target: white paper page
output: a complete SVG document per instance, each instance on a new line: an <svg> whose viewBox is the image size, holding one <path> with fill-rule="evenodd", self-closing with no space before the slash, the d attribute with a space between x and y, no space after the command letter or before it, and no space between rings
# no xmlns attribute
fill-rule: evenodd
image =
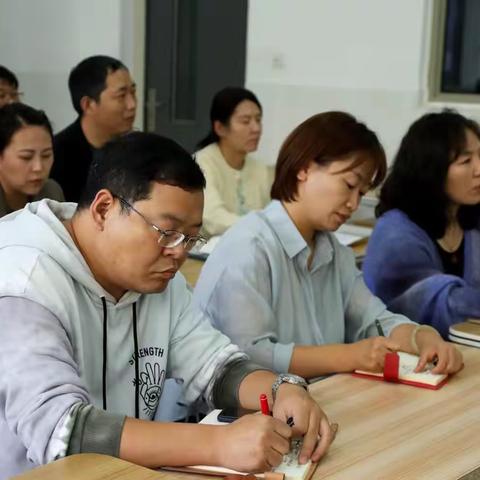
<svg viewBox="0 0 480 480"><path fill-rule="evenodd" d="M414 370L418 363L419 357L405 352L397 352L400 358L399 367L399 377L400 379L435 385L439 384L446 376L445 374L433 374L430 370L434 367L433 364L427 364L426 370L416 373Z"/></svg>
<svg viewBox="0 0 480 480"><path fill-rule="evenodd" d="M355 235L348 234L336 231L334 234L337 239L342 245L347 246L351 245L362 239L362 237Z"/></svg>

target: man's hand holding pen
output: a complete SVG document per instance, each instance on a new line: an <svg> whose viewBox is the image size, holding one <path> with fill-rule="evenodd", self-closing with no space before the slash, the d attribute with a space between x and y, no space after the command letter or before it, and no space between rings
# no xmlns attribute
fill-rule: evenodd
<svg viewBox="0 0 480 480"><path fill-rule="evenodd" d="M304 388L286 383L279 387L276 399L273 406L273 417L287 423L291 417L293 423L292 432L294 437L303 436L303 444L299 458L299 463L305 463L310 459L314 462L318 461L327 451L330 445L334 440L338 426L335 424L330 424L327 417L316 402Z"/></svg>

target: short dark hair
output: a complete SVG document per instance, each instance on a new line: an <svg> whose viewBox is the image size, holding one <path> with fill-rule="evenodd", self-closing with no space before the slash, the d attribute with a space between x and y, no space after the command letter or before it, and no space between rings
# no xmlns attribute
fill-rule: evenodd
<svg viewBox="0 0 480 480"><path fill-rule="evenodd" d="M445 110L439 113L427 113L415 121L410 127L402 139L389 174L381 190L379 203L376 209L376 215L379 216L389 210L397 208L407 214L409 218L427 232L432 239L442 238L448 224L447 211L450 201L445 189L449 166L464 150L466 142L466 131L470 129L480 140L480 129L477 123L452 110ZM461 206L458 213L458 220L464 229L472 228L478 221L480 211L478 206Z"/></svg>
<svg viewBox="0 0 480 480"><path fill-rule="evenodd" d="M35 109L25 104L19 103L11 103L0 108L0 152L1 154L10 143L12 138L17 131L26 126L39 126L45 128L53 139L53 134L51 125L49 119L43 111Z"/></svg>
<svg viewBox="0 0 480 480"><path fill-rule="evenodd" d="M149 198L153 182L169 185L176 186L188 191L196 191L205 189L205 178L199 166L185 149L172 140L153 133L133 132L108 142L102 149L97 151L91 166L86 184L78 204L78 209L88 208L100 189L108 189L111 193L132 203Z"/></svg>
<svg viewBox="0 0 480 480"><path fill-rule="evenodd" d="M82 98L86 96L91 98L98 102L102 91L106 88L106 79L109 74L121 69L128 70L126 66L120 61L112 57L99 55L86 58L73 68L70 73L68 82L72 103L74 108L79 115L83 115L80 103Z"/></svg>
<svg viewBox="0 0 480 480"><path fill-rule="evenodd" d="M0 80L2 80L15 88L18 88L19 84L18 80L15 74L4 66L0 65Z"/></svg>
<svg viewBox="0 0 480 480"><path fill-rule="evenodd" d="M223 125L228 125L231 117L238 104L245 100L251 101L257 105L262 112L262 106L253 92L241 87L226 87L215 94L213 98L210 110L210 120L211 124L209 133L204 138L198 142L197 147L202 148L219 141L219 136L215 133L214 124L215 121L220 121Z"/></svg>
<svg viewBox="0 0 480 480"><path fill-rule="evenodd" d="M378 186L384 179L386 172L386 159L384 150L375 133L348 113L335 111L331 111L314 115L303 122L292 131L283 143L278 156L275 171L275 177L271 191L271 198L283 201L295 201L298 189L297 173L307 167L312 161L320 165L327 165L335 160L339 160L355 153L364 153L374 162L376 172L372 184L372 188ZM365 156L361 156L352 167L365 161Z"/></svg>

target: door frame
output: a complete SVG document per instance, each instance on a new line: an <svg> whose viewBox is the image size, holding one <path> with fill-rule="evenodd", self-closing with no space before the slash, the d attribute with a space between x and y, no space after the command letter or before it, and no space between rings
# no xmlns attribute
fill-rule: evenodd
<svg viewBox="0 0 480 480"><path fill-rule="evenodd" d="M145 73L146 61L145 57L146 47L146 0L121 0L120 31L120 56L122 61L127 65L136 84L137 96L137 108L134 129L140 130L144 130L145 77Z"/></svg>

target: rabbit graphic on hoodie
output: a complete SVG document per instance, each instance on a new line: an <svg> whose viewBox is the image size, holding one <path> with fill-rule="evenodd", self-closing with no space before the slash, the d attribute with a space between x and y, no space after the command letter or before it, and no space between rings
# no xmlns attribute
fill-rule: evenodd
<svg viewBox="0 0 480 480"><path fill-rule="evenodd" d="M166 377L183 378L185 399L189 404L201 398L211 403L212 387L217 374L231 361L245 357L228 338L213 328L208 320L190 308L191 294L182 275L178 273L161 294L141 294L129 291L118 302L97 282L62 222L73 215L76 205L48 200L32 203L0 220L0 437L3 445L0 451L0 479L65 455L79 404L91 404L110 413L151 419L155 413Z"/></svg>

